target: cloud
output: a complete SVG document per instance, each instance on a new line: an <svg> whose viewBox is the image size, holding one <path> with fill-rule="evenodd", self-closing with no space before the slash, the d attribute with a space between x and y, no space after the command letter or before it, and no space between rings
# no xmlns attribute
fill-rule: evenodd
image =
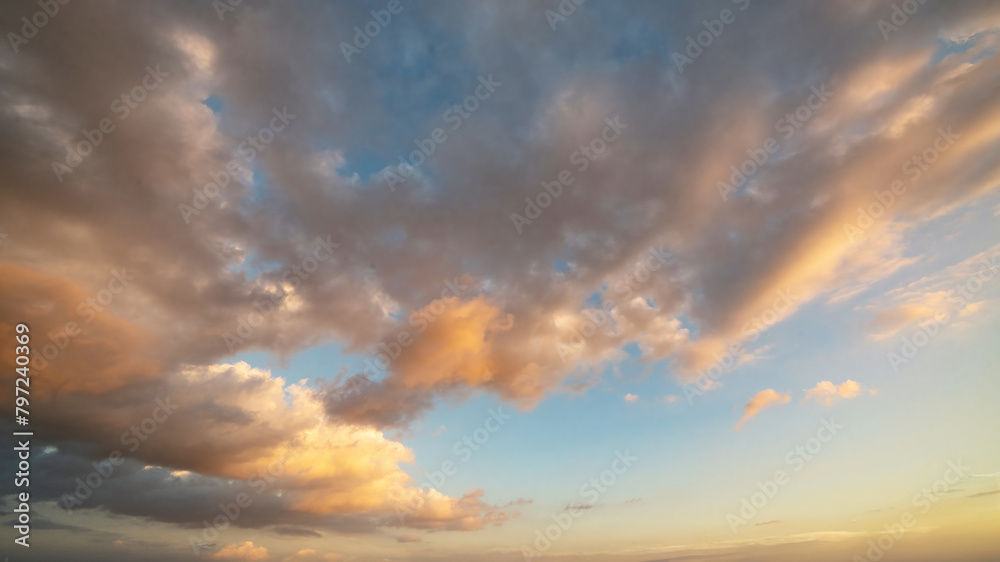
<svg viewBox="0 0 1000 562"><path fill-rule="evenodd" d="M288 526L279 526L271 529L276 533L280 535L300 537L307 537L318 538L323 536L322 534L313 530L307 528Z"/></svg>
<svg viewBox="0 0 1000 562"><path fill-rule="evenodd" d="M225 499L248 490L261 510L250 510L233 523L240 526L256 527L279 524L305 526L340 525L346 528L371 526L374 520L387 519L386 525L401 525L395 514L399 506L413 507L402 524L415 528L469 530L503 522L508 514L481 501L482 490L456 498L411 486L411 479L398 465L413 461L412 451L370 426L339 423L326 417L323 393L305 386L290 383L245 363L204 367L188 366L166 378L139 388L117 389L98 397L85 394L52 397L48 414L38 417L53 439L92 441L100 451L120 450L130 461L82 504L89 508L104 507L114 512L146 516L170 522L200 522ZM66 466L65 476L48 478L51 488L39 494L57 499L75 489L73 474L87 474L86 457L103 458L91 450L69 450L41 458ZM123 442L121 432L154 415L159 400L173 410L148 436L149 444ZM143 502L131 501L139 489L145 490ZM120 405L113 409L101 409L106 400ZM87 422L68 423L82 416ZM220 487L219 482L229 480L231 485ZM79 457L81 467L71 469Z"/></svg>
<svg viewBox="0 0 1000 562"><path fill-rule="evenodd" d="M854 398L860 395L862 391L862 386L853 380L848 380L838 386L830 381L820 381L815 387L806 390L806 395L803 399L803 402L812 399L824 405L830 405L840 399L849 399ZM877 392L874 388L869 390L872 395Z"/></svg>
<svg viewBox="0 0 1000 562"><path fill-rule="evenodd" d="M283 558L281 562L334 562L342 560L344 559L341 555L330 553L321 553L313 549L304 549L298 551L296 554Z"/></svg>
<svg viewBox="0 0 1000 562"><path fill-rule="evenodd" d="M6 295L17 295L21 298L0 300L0 307L4 320L0 320L0 333L12 339L15 335L13 318L30 318L35 335L33 367L47 377L47 383L38 387L34 394L43 399L58 393L77 393L94 395L121 388L129 384L155 377L164 366L153 349L151 333L107 312L97 299L100 293L89 294L71 280L60 276L47 274L25 267L0 261L0 290ZM13 372L14 364L11 358L1 362ZM13 390L5 388L0 393L13 397ZM85 377L75 376L84 370L90 374ZM108 277L115 278L109 268Z"/></svg>
<svg viewBox="0 0 1000 562"><path fill-rule="evenodd" d="M507 507L517 505L528 505L533 503L533 499L527 499L519 497L517 500L513 500L502 507Z"/></svg>
<svg viewBox="0 0 1000 562"><path fill-rule="evenodd" d="M938 329L945 326L960 324L979 312L989 299L987 295L995 292L992 281L1000 272L1000 243L888 292L885 296L866 306L874 315L868 325L872 329L871 338L879 342L895 336L905 329L920 325L938 325Z"/></svg>
<svg viewBox="0 0 1000 562"><path fill-rule="evenodd" d="M403 535L397 537L396 540L399 543L413 543L422 542L422 538L412 535Z"/></svg>
<svg viewBox="0 0 1000 562"><path fill-rule="evenodd" d="M637 395L631 394L630 393L625 395L624 400L629 403L633 403L637 402L639 397Z"/></svg>
<svg viewBox="0 0 1000 562"><path fill-rule="evenodd" d="M249 562L262 560L266 560L269 556L267 548L263 547L255 547L253 541L248 541L242 544L231 544L226 546L209 556L210 559L223 560L233 560Z"/></svg>
<svg viewBox="0 0 1000 562"><path fill-rule="evenodd" d="M530 55L551 42L532 34L539 14L513 2L490 11L490 24L467 30L485 17L480 4L417 6L364 51L366 64L339 64L339 42L370 16L362 5L243 7L235 26L206 23L202 6L74 3L76 26L61 18L18 54L1 52L0 142L7 150L0 207L0 339L11 342L13 322L30 318L35 354L52 353L43 375L32 382L32 422L60 451L36 459L40 498L56 500L108 452L123 448L121 433L151 415L154 401L169 396L180 407L83 506L189 526L211 518L262 470L281 465L282 473L233 525L254 528L281 526L372 532L399 525L394 508L402 501L421 505L402 525L435 530L474 530L509 518L478 489L458 498L414 488L402 465L418 459L382 431L409 427L438 402L457 403L484 392L528 410L552 394L585 392L604 368L638 349L642 361L666 360L669 375L690 381L734 343L747 347L732 368L765 358L757 339L810 304L853 305L872 313L872 334L884 338L938 313L974 261L863 302L876 284L906 274L930 258L913 245L913 234L931 221L993 200L1000 184L1000 164L994 156L1000 112L994 95L997 57L990 55L1000 4L963 2L921 6L923 21L887 43L874 30L870 9L831 14L824 4L802 4L781 19L763 10L747 10L745 23L726 30L728 48L754 43L753 65L698 64L681 74L658 58L689 32L699 8L676 2L578 11L550 58ZM504 84L422 168L425 173L390 192L374 169L394 165L466 90L469 67L491 72ZM234 353L255 352L288 359L301 350L332 343L346 356L329 371L390 351L391 362L351 393L329 378L310 388L234 361ZM616 114L629 128L520 235L509 216L570 164L569 157ZM734 195L723 201L715 186L824 80L835 93ZM854 241L843 230L899 177L902 164L925 149L941 127L953 127L961 138ZM169 74L124 120L107 111L117 95L139 86L148 64ZM236 148L283 107L297 116L249 163ZM107 115L117 127L60 179L52 168ZM427 30L461 48L417 83L408 69L427 51ZM656 28L650 47L623 57L620 37L596 31L634 20ZM179 210L225 171L225 186L186 219ZM956 323L988 310L985 291L954 308ZM0 357L0 400L12 400L12 355ZM338 243L332 255L307 273L317 236ZM3 21L20 21L23 5L3 3ZM939 51L941 37L963 37L963 50ZM211 95L226 101L219 116L202 102ZM123 290L114 273L124 268L136 275ZM77 336L62 336L71 320L81 329ZM754 397L739 425L757 413ZM230 160L247 170L228 174Z"/></svg>
<svg viewBox="0 0 1000 562"><path fill-rule="evenodd" d="M766 389L756 394L745 406L741 417L734 428L738 431L743 429L745 423L755 416L763 409L774 406L788 403L790 400L790 394L776 392L772 389Z"/></svg>

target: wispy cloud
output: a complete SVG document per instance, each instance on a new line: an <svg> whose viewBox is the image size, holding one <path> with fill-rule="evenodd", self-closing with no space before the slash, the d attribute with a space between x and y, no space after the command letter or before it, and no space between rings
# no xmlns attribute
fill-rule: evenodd
<svg viewBox="0 0 1000 562"><path fill-rule="evenodd" d="M788 403L791 399L790 395L786 393L781 393L771 389L766 389L756 394L744 407L743 413L736 425L734 427L737 431L742 430L746 422L753 418L764 409L774 406Z"/></svg>

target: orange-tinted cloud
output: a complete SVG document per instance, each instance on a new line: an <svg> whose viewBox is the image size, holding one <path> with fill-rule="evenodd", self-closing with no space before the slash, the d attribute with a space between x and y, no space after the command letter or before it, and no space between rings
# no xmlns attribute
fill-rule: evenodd
<svg viewBox="0 0 1000 562"><path fill-rule="evenodd" d="M743 429L745 423L754 417L761 411L766 408L787 403L790 401L790 395L783 393L779 393L772 389L766 389L756 394L745 406L741 417L734 428L738 431Z"/></svg>
<svg viewBox="0 0 1000 562"><path fill-rule="evenodd" d="M335 562L345 559L341 556L333 553L321 553L313 549L302 549L295 554L282 559L282 562Z"/></svg>
<svg viewBox="0 0 1000 562"><path fill-rule="evenodd" d="M803 401L813 399L822 404L830 405L840 399L851 399L860 395L862 391L862 386L853 380L848 380L838 386L830 381L821 381L814 387L807 390ZM874 395L876 391L873 389L868 392Z"/></svg>
<svg viewBox="0 0 1000 562"><path fill-rule="evenodd" d="M216 560L234 560L244 562L251 562L265 560L269 558L269 554L267 548L263 547L256 547L252 541L248 541L242 544L229 544L218 551L210 555L208 558Z"/></svg>
<svg viewBox="0 0 1000 562"><path fill-rule="evenodd" d="M432 387L436 385L461 383L471 386L478 386L488 384L502 368L501 359L493 348L492 341L496 334L510 329L514 321L513 316L504 314L484 297L480 296L464 302L453 296L433 301L417 313L424 318L430 319L425 330L417 336L409 348L404 349L392 365L393 371L404 387Z"/></svg>
<svg viewBox="0 0 1000 562"><path fill-rule="evenodd" d="M160 376L164 364L156 358L151 334L126 320L111 315L97 299L102 293L88 294L68 278L44 273L22 266L0 261L0 294L11 297L0 299L0 336L14 342L15 325L22 321L29 326L33 397L44 399L57 394L78 393L97 394ZM0 361L3 371L0 379L8 380L15 376L12 356L6 353ZM13 384L4 384L0 396L5 396L12 392ZM116 290L128 290L119 283L112 288ZM112 298L117 295L106 289L102 291Z"/></svg>

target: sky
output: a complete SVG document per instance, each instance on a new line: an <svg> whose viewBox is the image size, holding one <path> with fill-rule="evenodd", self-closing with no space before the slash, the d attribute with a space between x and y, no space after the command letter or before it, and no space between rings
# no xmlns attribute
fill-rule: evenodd
<svg viewBox="0 0 1000 562"><path fill-rule="evenodd" d="M1 553L10 560L463 561L989 561L1000 559L1000 380L997 376L1000 278L1000 3L983 1L585 1L133 2L4 1L0 11L0 329Z"/></svg>

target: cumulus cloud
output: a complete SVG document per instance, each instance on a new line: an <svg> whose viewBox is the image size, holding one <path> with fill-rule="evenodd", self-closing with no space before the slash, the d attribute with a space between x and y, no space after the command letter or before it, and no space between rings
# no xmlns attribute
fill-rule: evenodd
<svg viewBox="0 0 1000 562"><path fill-rule="evenodd" d="M848 380L838 386L830 381L820 381L815 387L806 390L806 395L803 399L804 402L812 399L824 405L830 405L840 399L851 399L859 396L862 392L862 385L852 380ZM868 391L872 394L876 393L875 388Z"/></svg>
<svg viewBox="0 0 1000 562"><path fill-rule="evenodd" d="M327 418L321 392L298 384L290 384L266 371L241 363L203 367L190 366L155 384L145 384L141 391L120 389L98 397L73 393L51 398L52 412L41 422L52 430L52 439L88 441L97 449L79 450L79 456L118 449L131 461L81 505L86 508L104 507L119 512L178 522L198 522L213 510L210 498L230 498L248 489L264 508L237 519L236 525L253 527L289 523L318 526L334 524L346 528L364 526L364 521L383 517L387 524L433 529L472 530L507 519L507 513L482 501L482 490L456 498L411 486L411 479L399 465L413 462L413 452L371 426L340 423ZM141 442L121 432L153 417L158 399L172 410ZM51 488L39 493L59 498L75 489L71 478L51 478ZM145 489L143 502L132 502L128 490ZM411 514L402 522L393 515L403 505ZM108 400L120 406L99 414L99 405ZM68 467L72 449L54 455ZM220 490L218 480L238 481ZM178 494L189 499L186 505L175 502ZM355 517L358 521L332 519L328 516ZM86 413L87 422L69 422Z"/></svg>
<svg viewBox="0 0 1000 562"><path fill-rule="evenodd" d="M633 403L637 402L639 398L637 395L629 393L625 395L624 400L629 403Z"/></svg>
<svg viewBox="0 0 1000 562"><path fill-rule="evenodd" d="M223 560L233 560L247 562L259 561L268 559L269 555L267 548L263 547L255 547L253 541L248 541L242 544L231 544L224 547L209 556L210 559Z"/></svg>
<svg viewBox="0 0 1000 562"><path fill-rule="evenodd" d="M321 553L313 549L302 549L295 553L294 555L283 558L281 562L335 562L345 559L341 556L333 553Z"/></svg>
<svg viewBox="0 0 1000 562"><path fill-rule="evenodd" d="M766 389L757 393L744 407L743 414L737 423L734 428L738 431L743 429L745 423L754 417L765 408L788 403L791 399L789 394L776 392L774 389Z"/></svg>

